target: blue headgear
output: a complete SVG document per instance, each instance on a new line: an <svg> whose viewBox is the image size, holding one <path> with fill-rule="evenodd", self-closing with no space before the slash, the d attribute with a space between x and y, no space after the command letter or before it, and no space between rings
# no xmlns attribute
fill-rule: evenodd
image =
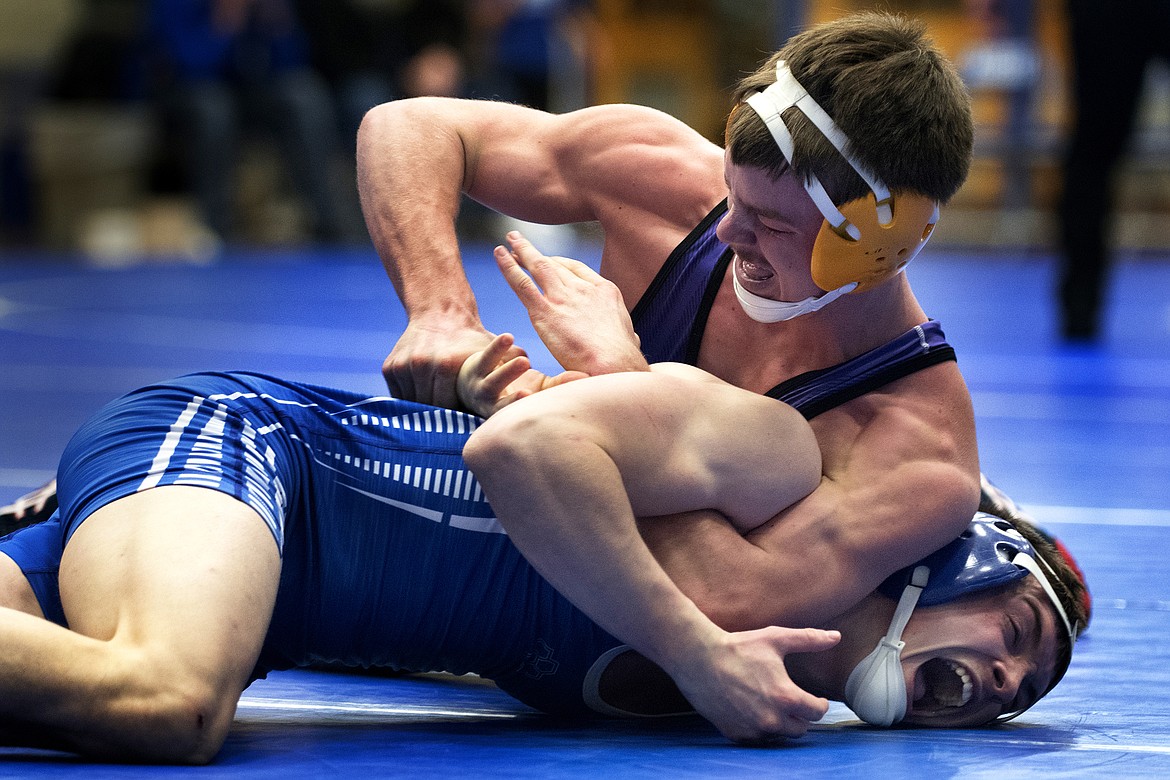
<svg viewBox="0 0 1170 780"><path fill-rule="evenodd" d="M1031 574L1038 579L1068 633L1070 649L1075 637L1075 629L1051 584L1056 575L1012 523L989 514L977 513L966 530L959 538L912 566L895 573L879 586L879 592L899 600L890 629L874 651L855 667L846 684L846 702L860 718L871 724L889 726L905 717L906 689L899 658L904 645L901 636L916 604L937 605L1020 580ZM1051 684L1059 679L1059 672Z"/></svg>
<svg viewBox="0 0 1170 780"><path fill-rule="evenodd" d="M1028 570L1012 562L1016 554L1023 553L1035 558L1036 554L1032 546L1015 528L1011 523L991 515L981 513L976 515L966 530L955 540L916 564L893 574L879 586L879 591L893 599L898 600L911 580L913 571L918 566L927 566L930 571L929 581L923 589L917 603L923 607L946 603L967 595L1020 580L1029 575Z"/></svg>

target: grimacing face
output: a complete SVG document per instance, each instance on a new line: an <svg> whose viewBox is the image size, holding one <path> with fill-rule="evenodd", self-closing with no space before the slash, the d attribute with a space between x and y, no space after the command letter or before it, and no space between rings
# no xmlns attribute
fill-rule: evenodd
<svg viewBox="0 0 1170 780"><path fill-rule="evenodd" d="M824 292L812 282L810 266L812 250L824 219L795 174L789 171L776 180L761 168L733 165L725 155L725 176L728 189L728 212L716 230L719 238L736 252L733 270L743 288L756 295L777 300L797 300Z"/></svg>
<svg viewBox="0 0 1170 780"><path fill-rule="evenodd" d="M904 724L935 727L960 728L987 724L1001 715L1027 709L1045 694L1054 675L1059 651L1059 619L1039 584L1031 575L1014 586L916 610L903 636L906 646L901 659L907 685L908 703Z"/></svg>

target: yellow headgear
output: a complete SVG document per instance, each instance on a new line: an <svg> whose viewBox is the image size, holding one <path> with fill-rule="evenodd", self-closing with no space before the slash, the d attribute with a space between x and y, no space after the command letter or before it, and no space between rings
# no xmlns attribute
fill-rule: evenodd
<svg viewBox="0 0 1170 780"><path fill-rule="evenodd" d="M820 288L831 292L856 283L848 292L870 289L899 273L921 249L932 233L939 216L938 203L925 196L911 193L892 194L884 183L853 158L848 149L848 138L827 113L796 80L783 60L777 63L777 81L764 90L748 97L745 101L764 121L782 153L791 165L794 159L794 145L791 134L782 118L783 112L793 106L799 108L868 184L871 193L837 208L815 175L810 173L803 185L825 219L814 245L811 266L813 280Z"/></svg>

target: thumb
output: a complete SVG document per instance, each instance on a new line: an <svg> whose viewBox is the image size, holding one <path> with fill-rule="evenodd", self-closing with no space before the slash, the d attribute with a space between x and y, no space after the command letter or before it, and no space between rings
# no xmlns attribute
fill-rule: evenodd
<svg viewBox="0 0 1170 780"><path fill-rule="evenodd" d="M589 378L590 375L584 372L573 370L569 370L548 378L543 389L547 389L559 385L585 378Z"/></svg>

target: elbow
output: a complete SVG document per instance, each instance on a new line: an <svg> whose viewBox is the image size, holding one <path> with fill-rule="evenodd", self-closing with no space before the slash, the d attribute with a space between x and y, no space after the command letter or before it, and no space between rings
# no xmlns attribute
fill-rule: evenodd
<svg viewBox="0 0 1170 780"><path fill-rule="evenodd" d="M460 98L437 96L421 96L396 99L373 106L366 111L359 128L376 129L386 124L400 124L407 123L416 129L421 129L427 136L431 136L436 128L451 123L461 116L468 102Z"/></svg>
<svg viewBox="0 0 1170 780"><path fill-rule="evenodd" d="M492 426L486 423L472 434L465 444L462 453L463 461L482 483L490 477L492 464L497 464L510 455L508 438L503 435L498 426Z"/></svg>
<svg viewBox="0 0 1170 780"><path fill-rule="evenodd" d="M443 103L451 99L426 96L397 99L375 105L367 110L364 115L359 127L359 135L364 131L375 129L385 123L393 123L404 119L419 120L427 118L436 112Z"/></svg>
<svg viewBox="0 0 1170 780"><path fill-rule="evenodd" d="M516 470L529 468L543 444L548 443L547 422L539 417L518 412L515 407L507 407L482 424L469 438L463 449L464 462L489 493L493 484L507 474L523 473Z"/></svg>
<svg viewBox="0 0 1170 780"><path fill-rule="evenodd" d="M427 136L434 136L436 128L442 126L443 115L450 112L448 106L455 100L451 98L425 97L417 97L394 100L373 106L366 111L359 125L357 136L357 148L360 162L363 150L372 148L382 143L385 139L399 137L401 128L410 128L417 132L419 128L427 128Z"/></svg>

